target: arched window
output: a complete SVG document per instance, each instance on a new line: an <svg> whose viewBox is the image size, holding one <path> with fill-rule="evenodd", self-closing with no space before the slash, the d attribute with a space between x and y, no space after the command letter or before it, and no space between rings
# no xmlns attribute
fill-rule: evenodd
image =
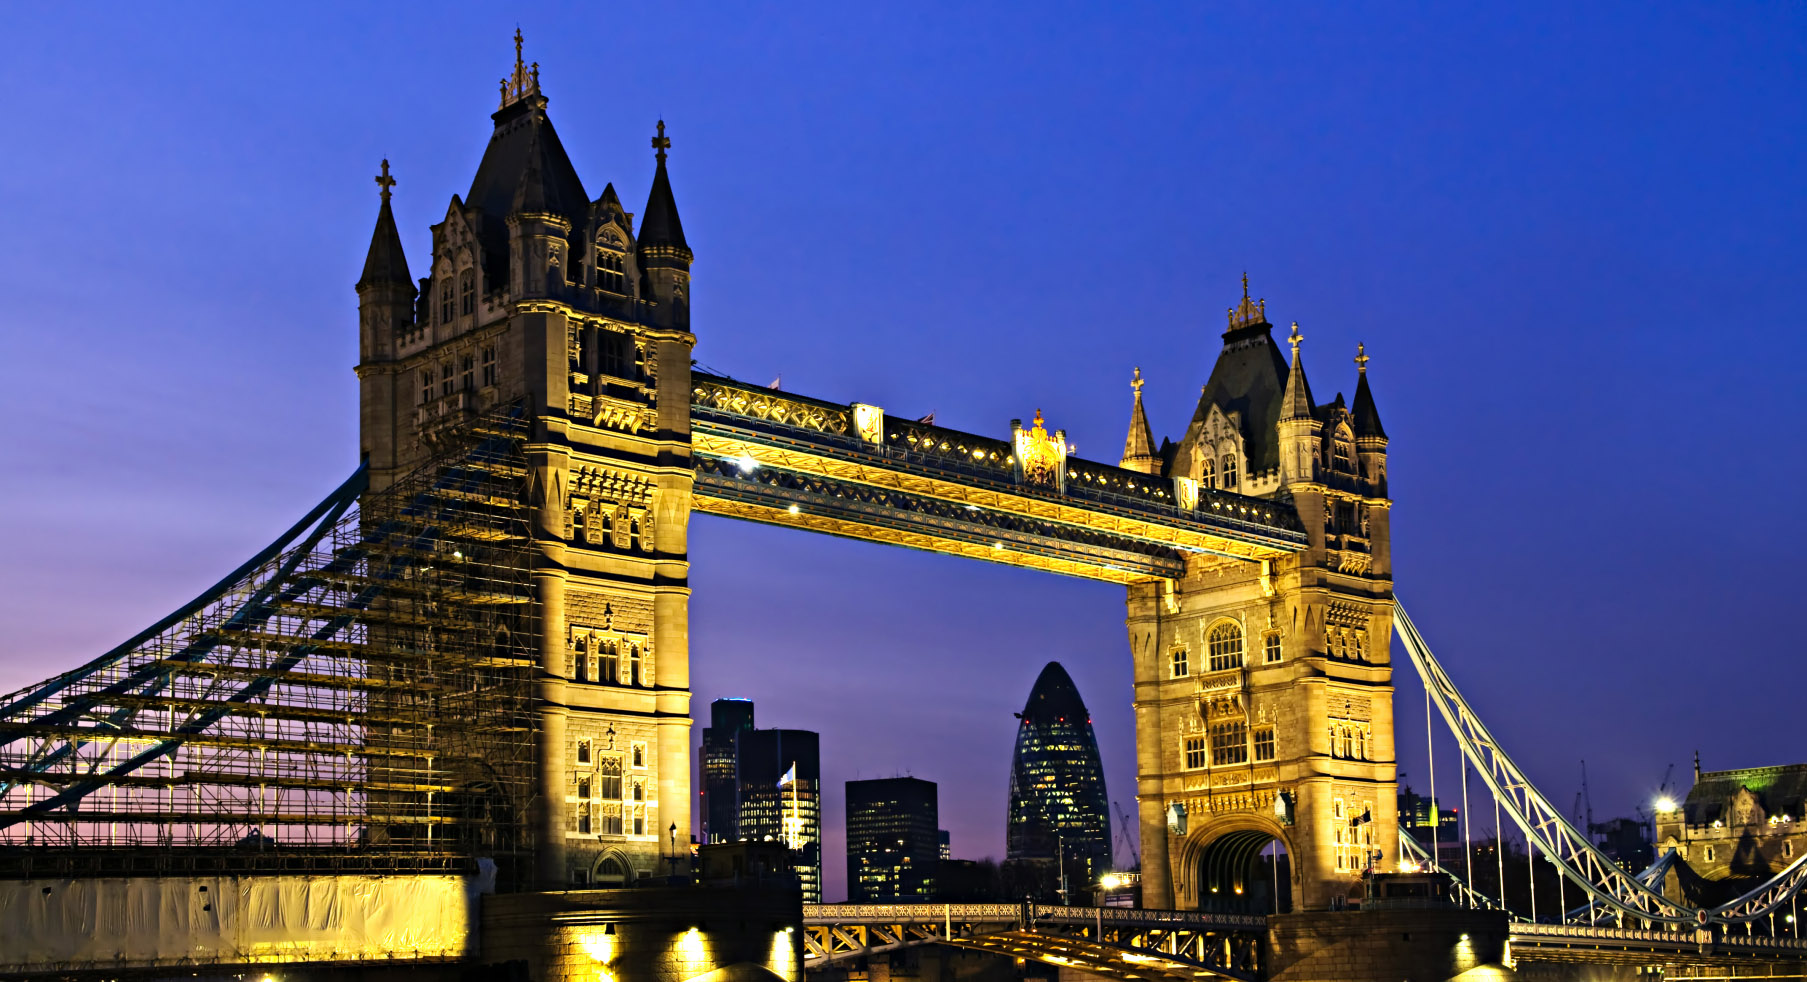
<svg viewBox="0 0 1807 982"><path fill-rule="evenodd" d="M591 798L591 780L587 777L579 779L577 797L581 799L587 800Z"/></svg>
<svg viewBox="0 0 1807 982"><path fill-rule="evenodd" d="M583 682L589 681L589 661L588 643L586 639L580 638L576 643L574 657L574 673L576 681ZM579 749L580 760L586 759L586 745L580 742Z"/></svg>
<svg viewBox="0 0 1807 982"><path fill-rule="evenodd" d="M625 884L627 879L626 869L621 862L611 856L602 860L598 866L595 879L599 886L621 886ZM613 830L618 834L619 828Z"/></svg>
<svg viewBox="0 0 1807 982"><path fill-rule="evenodd" d="M1227 490L1236 488L1238 484L1237 460L1234 453L1223 454L1221 467L1222 479L1222 487Z"/></svg>
<svg viewBox="0 0 1807 982"><path fill-rule="evenodd" d="M1242 668L1244 648L1242 628L1234 622L1222 622L1211 630L1208 640L1208 670L1213 672Z"/></svg>
<svg viewBox="0 0 1807 982"><path fill-rule="evenodd" d="M445 273L439 289L440 300L441 323L450 323L454 317L455 305L454 286L449 268Z"/></svg>
<svg viewBox="0 0 1807 982"><path fill-rule="evenodd" d="M645 745L640 743L635 743L632 748L632 766L636 768L641 768L645 767Z"/></svg>
<svg viewBox="0 0 1807 982"><path fill-rule="evenodd" d="M577 748L577 761L580 763L589 763L591 760L591 743L588 739L578 741ZM587 794L582 797L588 797Z"/></svg>
<svg viewBox="0 0 1807 982"><path fill-rule="evenodd" d="M1214 461L1208 458L1203 461L1200 481L1203 486L1209 488L1216 488L1216 473Z"/></svg>
<svg viewBox="0 0 1807 982"><path fill-rule="evenodd" d="M623 294L627 293L624 259L622 254L612 249L599 246L597 252L596 266L597 270L597 286L601 289L612 293Z"/></svg>
<svg viewBox="0 0 1807 982"><path fill-rule="evenodd" d="M465 270L460 276L460 310L462 314L467 315L474 313L475 305L475 275L474 270Z"/></svg>
<svg viewBox="0 0 1807 982"><path fill-rule="evenodd" d="M1352 445L1339 439L1334 442L1334 466L1336 470L1344 472L1354 472Z"/></svg>
<svg viewBox="0 0 1807 982"><path fill-rule="evenodd" d="M641 801L645 800L644 789L643 783L636 781L633 785L633 800L637 801Z"/></svg>

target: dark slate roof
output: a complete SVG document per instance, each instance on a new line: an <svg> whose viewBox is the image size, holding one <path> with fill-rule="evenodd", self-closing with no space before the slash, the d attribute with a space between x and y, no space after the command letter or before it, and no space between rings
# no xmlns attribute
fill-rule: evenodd
<svg viewBox="0 0 1807 982"><path fill-rule="evenodd" d="M1122 458L1125 464L1132 461L1144 461L1153 459L1155 452L1152 431L1143 403L1139 387L1134 394L1131 422Z"/></svg>
<svg viewBox="0 0 1807 982"><path fill-rule="evenodd" d="M1059 662L1048 662L1038 677L1021 714L1022 720L1033 725L1043 725L1060 720L1075 722L1089 720L1089 714L1071 678Z"/></svg>
<svg viewBox="0 0 1807 982"><path fill-rule="evenodd" d="M1807 811L1807 763L1702 773L1685 799L1684 807L1688 823L1708 824L1715 820L1730 821L1732 801L1741 788L1750 788L1767 814L1787 814L1799 821Z"/></svg>
<svg viewBox="0 0 1807 982"><path fill-rule="evenodd" d="M640 230L636 240L641 248L662 247L675 248L688 254L690 251L685 238L669 179L663 153L660 153L655 174L645 209L640 221Z"/></svg>
<svg viewBox="0 0 1807 982"><path fill-rule="evenodd" d="M546 98L536 95L521 99L491 115L496 125L465 200L468 206L478 210L477 231L485 256L486 274L493 283L506 278L508 233L505 219L515 210L515 200L531 163L539 168L538 182L546 209L570 222L574 231L584 228L589 198L545 110Z"/></svg>
<svg viewBox="0 0 1807 982"><path fill-rule="evenodd" d="M1361 371L1354 398L1352 411L1355 432L1358 437L1377 437L1383 439L1387 436L1382 425L1370 391L1366 371Z"/></svg>
<svg viewBox="0 0 1807 982"><path fill-rule="evenodd" d="M1313 417L1315 406L1299 350L1295 346L1284 392L1280 418L1289 419L1307 419Z"/></svg>
<svg viewBox="0 0 1807 982"><path fill-rule="evenodd" d="M371 243L357 289L380 283L401 284L413 288L413 281L409 271L401 241L392 212L389 197L384 194Z"/></svg>
<svg viewBox="0 0 1807 982"><path fill-rule="evenodd" d="M1227 412L1240 412L1249 472L1254 473L1278 467L1277 428L1288 367L1271 335L1271 324L1261 323L1228 331L1224 335L1225 345L1204 388L1193 419L1193 423L1202 423L1212 405L1220 405Z"/></svg>

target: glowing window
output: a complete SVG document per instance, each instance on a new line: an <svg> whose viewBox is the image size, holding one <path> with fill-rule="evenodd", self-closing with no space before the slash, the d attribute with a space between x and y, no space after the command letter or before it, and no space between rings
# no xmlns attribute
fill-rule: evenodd
<svg viewBox="0 0 1807 982"><path fill-rule="evenodd" d="M1258 762L1272 761L1276 759L1276 751L1275 730L1274 726L1264 726L1255 728L1253 737L1254 749L1254 759Z"/></svg>
<svg viewBox="0 0 1807 982"><path fill-rule="evenodd" d="M1213 724L1210 733L1212 764L1216 766L1230 765L1246 763L1248 759L1247 732L1246 725L1241 719Z"/></svg>
<svg viewBox="0 0 1807 982"><path fill-rule="evenodd" d="M1207 743L1203 736L1197 737L1186 737L1184 741L1184 756L1186 769L1203 769L1207 763Z"/></svg>
<svg viewBox="0 0 1807 982"><path fill-rule="evenodd" d="M1211 630L1208 640L1208 670L1214 672L1240 668L1243 664L1243 633L1240 626L1232 622L1225 622L1219 624Z"/></svg>

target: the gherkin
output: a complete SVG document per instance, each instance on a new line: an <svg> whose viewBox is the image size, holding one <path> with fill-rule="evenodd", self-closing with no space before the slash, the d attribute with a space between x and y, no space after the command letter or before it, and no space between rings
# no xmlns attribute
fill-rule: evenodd
<svg viewBox="0 0 1807 982"><path fill-rule="evenodd" d="M1059 889L1063 867L1069 899L1082 899L1111 866L1111 837L1108 798L1103 770L1090 716L1070 676L1058 662L1049 662L1038 676L1021 715L1012 764L1007 841L1007 863L1024 889L1044 894Z"/></svg>

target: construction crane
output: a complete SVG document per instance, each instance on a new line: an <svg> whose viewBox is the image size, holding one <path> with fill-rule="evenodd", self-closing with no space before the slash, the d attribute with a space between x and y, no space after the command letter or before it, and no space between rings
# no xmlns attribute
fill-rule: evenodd
<svg viewBox="0 0 1807 982"><path fill-rule="evenodd" d="M1134 826L1118 802L1112 801L1112 806L1116 810L1118 821L1118 831L1117 840L1128 852L1132 860L1132 869L1140 870L1140 858L1135 842L1131 837L1131 830Z"/></svg>

